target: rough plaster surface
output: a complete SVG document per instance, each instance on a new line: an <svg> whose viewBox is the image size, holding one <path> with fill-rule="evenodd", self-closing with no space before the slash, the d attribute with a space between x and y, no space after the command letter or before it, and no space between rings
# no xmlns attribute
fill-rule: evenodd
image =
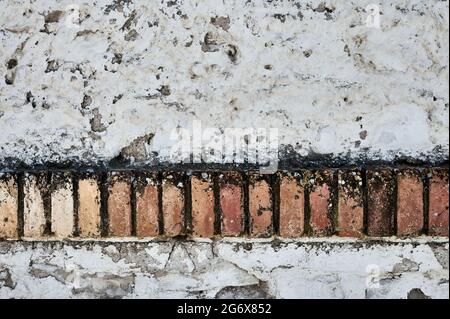
<svg viewBox="0 0 450 319"><path fill-rule="evenodd" d="M176 127L191 129L193 120L201 120L203 127L225 128L232 127L278 128L281 150L291 150L302 156L329 155L353 159L388 160L403 156L434 161L448 160L448 49L448 1L402 0L376 2L381 10L381 29L368 28L366 6L375 1L242 1L238 0L210 1L187 0L163 1L100 0L95 2L70 0L2 1L0 6L0 164L23 162L30 165L66 161L88 164L126 158L136 162L164 163L168 161L171 147L176 143L169 137ZM79 6L79 24L74 14L74 4ZM222 161L220 152L213 161Z"/></svg>
<svg viewBox="0 0 450 319"><path fill-rule="evenodd" d="M343 239L289 241L247 240L225 240L219 241L111 242L0 242L0 298L84 298L88 297L103 298L419 298L449 298L448 240L430 239L379 241L367 242Z"/></svg>

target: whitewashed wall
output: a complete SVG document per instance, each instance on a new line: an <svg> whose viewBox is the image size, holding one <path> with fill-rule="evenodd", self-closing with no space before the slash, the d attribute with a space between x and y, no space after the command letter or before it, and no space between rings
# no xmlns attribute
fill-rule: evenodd
<svg viewBox="0 0 450 319"><path fill-rule="evenodd" d="M448 160L448 49L448 1L401 0L391 1L242 1L238 0L210 1L188 0L164 1L98 0L94 6L91 1L61 1L57 0L9 1L1 0L0 8L0 164L19 160L31 165L40 163L68 161L79 163L107 162L120 155L138 161L167 162L170 149L175 142L170 139L171 132L178 127L190 129L194 120L201 120L204 127L275 127L279 129L280 150L293 150L302 156L330 154L335 157L389 161L399 156L435 161ZM368 4L376 4L380 9L380 28L366 26Z"/></svg>
<svg viewBox="0 0 450 319"><path fill-rule="evenodd" d="M433 240L362 242L341 239L321 240L282 241L246 240L233 240L185 242L181 241L126 243L128 242L106 242L26 243L0 242L0 298L196 298L403 298L449 298L448 243L439 239Z"/></svg>

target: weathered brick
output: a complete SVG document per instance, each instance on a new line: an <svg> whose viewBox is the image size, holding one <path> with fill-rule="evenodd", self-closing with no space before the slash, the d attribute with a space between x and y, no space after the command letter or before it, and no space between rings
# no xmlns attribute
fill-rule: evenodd
<svg viewBox="0 0 450 319"><path fill-rule="evenodd" d="M70 173L54 173L52 176L51 199L51 231L54 236L58 238L67 238L73 236L74 226L74 211L73 188L73 184Z"/></svg>
<svg viewBox="0 0 450 319"><path fill-rule="evenodd" d="M250 235L256 237L267 237L272 235L273 225L273 209L271 191L268 181L262 175L252 174L249 177L249 204L250 226Z"/></svg>
<svg viewBox="0 0 450 319"><path fill-rule="evenodd" d="M192 218L193 236L198 237L212 237L214 233L215 212L214 207L214 199L213 182L211 176L205 173L200 176L192 176L191 181L192 207Z"/></svg>
<svg viewBox="0 0 450 319"><path fill-rule="evenodd" d="M333 208L332 205L332 171L328 170L312 172L310 180L310 193L309 197L310 205L310 226L312 235L321 236L330 234L332 227L332 223L330 217Z"/></svg>
<svg viewBox="0 0 450 319"><path fill-rule="evenodd" d="M110 179L108 202L109 236L126 237L131 235L131 184L130 180L127 176L118 174L113 174Z"/></svg>
<svg viewBox="0 0 450 319"><path fill-rule="evenodd" d="M11 175L0 175L0 239L3 238L13 239L18 237L18 192L17 183L16 178Z"/></svg>
<svg viewBox="0 0 450 319"><path fill-rule="evenodd" d="M32 174L26 173L24 179L24 237L39 238L43 237L46 229L47 222L44 205L44 197L48 187L46 174Z"/></svg>
<svg viewBox="0 0 450 319"><path fill-rule="evenodd" d="M236 172L230 172L220 176L220 208L222 217L221 232L222 236L237 236L243 233L243 219L244 211L243 198L244 200L242 185L242 178L240 174Z"/></svg>
<svg viewBox="0 0 450 319"><path fill-rule="evenodd" d="M421 234L424 225L423 202L423 183L419 173L414 170L404 170L399 172L397 176L397 232L398 236L413 236Z"/></svg>
<svg viewBox="0 0 450 319"><path fill-rule="evenodd" d="M436 236L449 236L449 177L448 170L444 169L434 169L431 174L429 186L429 235Z"/></svg>
<svg viewBox="0 0 450 319"><path fill-rule="evenodd" d="M162 186L163 195L162 193L163 218L164 230L164 235L171 237L182 235L184 231L184 213L185 207L184 186L180 176L174 174L170 175L166 175L163 179Z"/></svg>
<svg viewBox="0 0 450 319"><path fill-rule="evenodd" d="M304 206L305 202L304 193L304 185L302 185L302 180L299 174L289 174L280 174L280 236L285 237L298 237L302 235L304 231Z"/></svg>
<svg viewBox="0 0 450 319"><path fill-rule="evenodd" d="M78 192L79 200L78 217L79 237L99 237L101 234L101 195L98 180L94 177L85 176L78 181Z"/></svg>
<svg viewBox="0 0 450 319"><path fill-rule="evenodd" d="M138 179L136 193L136 235L139 237L156 237L159 233L159 225L158 220L159 212L159 208L158 185L156 176L142 176Z"/></svg>
<svg viewBox="0 0 450 319"><path fill-rule="evenodd" d="M393 235L392 228L393 223L392 223L395 211L394 206L394 194L395 182L390 169L382 169L378 170L367 170L367 190L368 198L367 235L378 237L385 237Z"/></svg>
<svg viewBox="0 0 450 319"><path fill-rule="evenodd" d="M359 237L363 235L364 225L363 191L363 185L361 172L357 170L340 170L338 173L338 191L339 195L338 200L338 206L337 231L340 236L353 237Z"/></svg>

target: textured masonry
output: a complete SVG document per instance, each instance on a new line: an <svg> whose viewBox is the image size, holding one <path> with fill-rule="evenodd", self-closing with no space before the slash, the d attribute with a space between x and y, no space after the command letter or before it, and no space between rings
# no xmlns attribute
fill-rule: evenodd
<svg viewBox="0 0 450 319"><path fill-rule="evenodd" d="M359 171L353 170L347 171L339 171L339 187L338 192L339 196L338 219L338 223L337 228L339 235L344 236L358 237L362 235L364 226L363 219L364 214L363 209L363 184L361 174Z"/></svg>
<svg viewBox="0 0 450 319"><path fill-rule="evenodd" d="M153 173L141 172L78 173L66 171L45 172L7 173L0 175L0 239L26 238L31 239L51 239L117 237L174 237L181 236L210 238L215 236L286 237L292 238L305 236L378 237L398 236L405 237L424 235L448 237L449 201L448 168L397 168L377 167L366 169L349 168L345 169L303 170L266 175L255 172L202 172L191 174L176 172Z"/></svg>
<svg viewBox="0 0 450 319"><path fill-rule="evenodd" d="M244 226L243 222L244 218L244 197L242 180L242 176L236 172L233 172L224 174L220 175L219 188L220 186L219 195L219 208L221 215L221 234L225 236L236 236L241 234L244 230Z"/></svg>
<svg viewBox="0 0 450 319"><path fill-rule="evenodd" d="M393 235L393 227L395 200L394 192L395 190L395 184L393 174L394 173L387 169L379 169L377 170L368 170L366 175L367 181L367 192L369 195L367 199L367 234L370 236L388 236Z"/></svg>
<svg viewBox="0 0 450 319"><path fill-rule="evenodd" d="M397 185L398 189L397 204L397 233L401 236L412 236L421 234L424 226L424 214L423 207L424 209L423 193L424 191L422 177L418 171L414 170L404 170L397 175Z"/></svg>
<svg viewBox="0 0 450 319"><path fill-rule="evenodd" d="M79 233L80 237L91 237L93 238L101 236L101 194L98 180L93 176L85 176L78 181L78 201L79 199L78 219Z"/></svg>
<svg viewBox="0 0 450 319"><path fill-rule="evenodd" d="M15 178L10 175L0 176L0 238L16 238L18 235L18 195L17 182Z"/></svg>
<svg viewBox="0 0 450 319"><path fill-rule="evenodd" d="M175 237L181 235L186 231L185 216L185 189L182 177L178 174L167 174L163 177L162 186L162 211L163 217L162 221L163 227L163 234L170 237Z"/></svg>
<svg viewBox="0 0 450 319"><path fill-rule="evenodd" d="M283 237L296 237L300 236L304 233L305 213L305 186L299 174L297 173L292 174L288 173L286 174L281 174L280 181L280 235Z"/></svg>
<svg viewBox="0 0 450 319"><path fill-rule="evenodd" d="M429 202L429 210L428 214L429 218L428 223L429 231L429 235L444 236L448 237L449 233L449 187L448 170L437 169L430 172L429 195L430 193Z"/></svg>
<svg viewBox="0 0 450 319"><path fill-rule="evenodd" d="M44 205L44 198L46 198L48 193L47 174L40 173L42 174L25 174L24 181L24 205L23 212L24 226L23 233L25 237L38 238L43 237L45 233L48 236L48 217Z"/></svg>
<svg viewBox="0 0 450 319"><path fill-rule="evenodd" d="M193 235L197 237L210 237L214 235L215 216L214 203L214 198L213 185L210 174L205 173L200 176L193 176L191 179L192 201L192 223Z"/></svg>
<svg viewBox="0 0 450 319"><path fill-rule="evenodd" d="M310 221L309 225L311 235L318 236L329 235L332 231L332 220L334 205L332 199L333 174L331 170L325 170L323 171L318 171L312 172L310 179L310 196L309 201Z"/></svg>
<svg viewBox="0 0 450 319"><path fill-rule="evenodd" d="M270 237L273 232L273 205L272 190L268 180L263 176L256 174L251 174L249 178L249 211L250 235L256 237Z"/></svg>
<svg viewBox="0 0 450 319"><path fill-rule="evenodd" d="M108 228L110 236L126 237L132 235L131 220L132 216L131 213L131 181L128 176L117 175L113 174L110 178L108 190L108 199L107 203L108 211Z"/></svg>
<svg viewBox="0 0 450 319"><path fill-rule="evenodd" d="M160 202L158 194L158 178L154 175L143 175L138 177L137 181L136 196L136 235L139 237L156 237L159 233L159 225L158 221L159 215L159 202Z"/></svg>

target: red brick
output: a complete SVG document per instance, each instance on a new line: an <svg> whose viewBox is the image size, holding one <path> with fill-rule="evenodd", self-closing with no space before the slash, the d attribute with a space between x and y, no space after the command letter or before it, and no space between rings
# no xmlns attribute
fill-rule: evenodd
<svg viewBox="0 0 450 319"><path fill-rule="evenodd" d="M0 175L0 239L2 238L13 239L18 237L18 193L17 182L15 178L11 175Z"/></svg>
<svg viewBox="0 0 450 319"><path fill-rule="evenodd" d="M159 211L158 185L156 176L139 176L136 191L136 235L139 237L156 237L159 233L159 225L158 221Z"/></svg>
<svg viewBox="0 0 450 319"><path fill-rule="evenodd" d="M180 177L176 175L168 175L163 179L162 190L163 192L162 197L164 232L165 236L173 237L182 235L184 231L184 213L185 203L183 187L184 187Z"/></svg>
<svg viewBox="0 0 450 319"><path fill-rule="evenodd" d="M429 235L436 236L442 236L449 237L449 189L448 170L444 169L434 169L431 174L429 192Z"/></svg>
<svg viewBox="0 0 450 319"><path fill-rule="evenodd" d="M111 179L109 187L108 206L109 230L109 236L126 237L131 235L131 184L129 178L119 175L113 175Z"/></svg>
<svg viewBox="0 0 450 319"><path fill-rule="evenodd" d="M411 170L402 170L397 177L397 185L398 189L397 194L397 236L413 236L420 235L423 229L424 222L423 205L423 183L418 172Z"/></svg>
<svg viewBox="0 0 450 319"><path fill-rule="evenodd" d="M311 176L310 185L310 224L312 235L318 236L322 236L330 234L332 227L332 223L330 217L333 208L332 205L332 172L328 170L314 172Z"/></svg>
<svg viewBox="0 0 450 319"><path fill-rule="evenodd" d="M352 237L359 237L363 235L364 225L363 193L363 185L361 172L357 170L347 170L343 171L341 170L338 174L339 177L338 182L338 191L339 195L338 200L338 206L337 231L339 236Z"/></svg>
<svg viewBox="0 0 450 319"><path fill-rule="evenodd" d="M244 212L243 207L243 201L242 178L240 174L235 172L231 172L221 176L220 181L220 206L222 217L221 234L224 236L239 236L243 231L243 216Z"/></svg>
<svg viewBox="0 0 450 319"><path fill-rule="evenodd" d="M304 206L305 202L304 193L304 185L301 184L301 178L296 174L281 174L280 179L280 236L285 237L298 237L302 235L304 231Z"/></svg>
<svg viewBox="0 0 450 319"><path fill-rule="evenodd" d="M271 236L273 225L272 221L273 219L273 211L271 191L268 181L263 178L263 176L254 174L250 175L249 192L249 203L250 225L250 235L256 237L266 237Z"/></svg>
<svg viewBox="0 0 450 319"><path fill-rule="evenodd" d="M392 175L392 171L385 169L381 169L379 170L371 170L367 171L368 214L367 221L367 235L377 237L385 237L393 235L392 228L393 223L392 223L395 211L394 206L394 194L395 182Z"/></svg>
<svg viewBox="0 0 450 319"><path fill-rule="evenodd" d="M203 177L192 176L191 180L192 206L192 217L193 237L212 237L214 234L214 223L215 219L214 198L213 183L210 175L205 173L201 175Z"/></svg>

